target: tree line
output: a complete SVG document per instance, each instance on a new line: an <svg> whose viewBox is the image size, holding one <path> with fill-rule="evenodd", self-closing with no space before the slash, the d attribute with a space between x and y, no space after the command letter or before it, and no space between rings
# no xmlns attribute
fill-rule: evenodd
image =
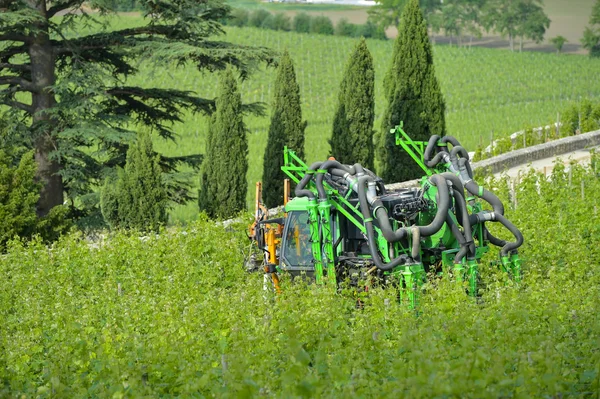
<svg viewBox="0 0 600 399"><path fill-rule="evenodd" d="M451 38L456 38L459 42L464 36L481 37L483 32L492 32L508 37L511 50L515 48L514 43L515 39L519 39L519 48L522 49L524 39L530 39L541 43L550 24L550 20L544 10L542 0L446 0L442 2L435 0L420 0L427 24L432 33L443 33ZM399 18L407 0L377 0L377 6L373 7L369 12L371 19L381 26L399 26Z"/></svg>
<svg viewBox="0 0 600 399"><path fill-rule="evenodd" d="M2 106L0 174L5 182L0 189L5 220L12 220L13 230L8 230L0 239L4 243L15 234L26 235L40 234L50 240L74 223L81 228L105 225L115 228L157 229L166 222L166 209L170 203L185 203L198 198L199 207L213 217L227 217L245 208L247 159L248 153L244 114L265 115L264 105L242 103L237 83L245 79L258 64L278 64L275 94L272 104L268 143L264 156L265 201L271 206L281 203L283 146L287 145L303 157L306 121L302 120L300 94L291 58L286 52L280 57L269 49L234 45L214 38L223 32L220 22L230 16L231 8L219 1L213 0L200 4L192 0L162 2L137 2L147 20L147 25L110 31L83 9L77 13L63 13L68 9L81 7L84 2L9 2L0 17L0 102ZM360 162L373 169L377 144L374 138L374 75L371 55L363 38L350 57L342 82L331 137L332 154L344 162ZM222 72L217 99L200 98L191 92L161 88L127 86L125 77L136 73L139 61L150 61L161 67L174 63L195 65L199 70ZM175 141L172 125L181 121L183 109L205 114L210 121L205 153L170 158L152 149L152 136ZM422 91L421 87L399 87L408 80L400 75L389 79L396 87L389 87L390 108ZM421 61L431 63L431 51L418 3L413 2L412 12L419 17L419 45L426 45ZM181 165L188 165L200 175L200 189L196 198L189 176L179 171ZM96 33L73 35L82 20L97 25ZM101 13L116 12L114 1L100 1L94 4ZM414 56L396 42L394 62ZM397 112L391 110L382 130L386 131L400 120ZM418 140L421 134L410 123L411 115L401 117ZM424 79L434 78L431 66L420 66ZM397 169L400 161L394 158L393 166L382 165L382 171ZM437 83L425 81L420 85L437 90ZM403 66L390 68L390 74L401 74ZM385 154L387 135L381 135Z"/></svg>
<svg viewBox="0 0 600 399"><path fill-rule="evenodd" d="M283 146L287 145L303 158L305 122L302 118L300 93L291 57L286 53L280 55L261 47L238 46L213 38L223 33L221 21L231 16L231 8L217 0L200 3L190 0L140 3L148 24L110 32L99 25L97 33L74 35L80 21L103 24L87 15L85 10L56 17L69 8L81 6L84 2L11 2L0 16L0 103L2 107L0 173L1 212L14 228L0 237L0 244L13 236L38 234L50 240L74 222L80 227L101 226L155 230L166 223L166 208L173 203L186 203L197 199L200 208L212 217L227 218L246 208L248 149L244 116L250 114L265 115L264 105L243 103L237 86L258 64L278 65L267 145L263 160L264 198L269 207L283 202L282 181ZM349 59L342 77L331 129L331 155L346 163L360 162L389 182L416 178L422 173L409 157L396 147L388 130L401 122L414 140L426 140L433 134L445 134L444 102L434 70L426 16L418 0L409 0L399 18L399 33L394 43L392 62L383 82L387 102L380 127L374 128L374 76L373 61L364 38L359 41ZM200 70L222 73L216 99L200 98L191 92L161 88L126 86L125 77L136 73L140 61L152 62L161 67L175 63L193 65ZM152 148L152 137L176 141L171 127L181 121L183 110L204 114L210 120L205 151L175 158L159 154ZM196 194L188 175L180 173L181 165L190 165L201 187ZM96 3L100 12L115 12L111 1Z"/></svg>
<svg viewBox="0 0 600 399"><path fill-rule="evenodd" d="M511 50L515 51L515 41L518 40L519 51L523 49L524 40L532 40L537 43L542 42L551 22L544 9L543 0L419 0L430 31L435 34L440 33L455 39L460 44L464 37L481 37L483 32L494 33L508 38ZM398 26L400 22L400 16L408 0L376 0L377 4L369 10L370 20L382 27ZM596 0L589 21L589 25L585 30L581 42L584 48L588 50L591 56L600 56L600 1ZM559 53L567 40L562 35L549 39Z"/></svg>
<svg viewBox="0 0 600 399"><path fill-rule="evenodd" d="M368 21L364 24L356 24L352 23L346 18L342 18L334 25L330 18L323 15L313 16L303 12L297 13L293 18L283 13L272 13L263 9L258 9L251 11L241 8L237 8L232 10L230 17L223 20L223 23L230 26L243 27L247 26L265 29L285 31L293 31L299 33L307 33L353 37L361 37L385 40L386 38L384 27L376 25L373 21Z"/></svg>
<svg viewBox="0 0 600 399"><path fill-rule="evenodd" d="M402 15L399 34L394 44L392 61L385 79L385 90L388 101L380 129L376 134L374 127L374 73L373 60L364 38L359 41L350 55L343 74L331 131L330 154L342 163L358 163L380 174L383 179L390 182L416 178L423 173L409 156L398 148L389 130L401 122L414 140L427 140L431 134L443 135L445 131L445 104L434 70L431 45L427 33L427 27L417 0L411 0ZM207 160L203 166L199 206L212 217L228 217L245 208L246 183L241 173L247 166L247 143L240 110L241 102L235 79L227 72L221 79L218 99L216 112L211 121L209 137L206 148ZM267 145L263 159L263 199L267 208L283 204L283 151L285 146L295 151L300 158L304 158L304 132L307 124L302 118L300 92L291 58L286 51L280 59L275 83ZM380 162L374 162L376 153ZM235 187L230 184L237 180Z"/></svg>

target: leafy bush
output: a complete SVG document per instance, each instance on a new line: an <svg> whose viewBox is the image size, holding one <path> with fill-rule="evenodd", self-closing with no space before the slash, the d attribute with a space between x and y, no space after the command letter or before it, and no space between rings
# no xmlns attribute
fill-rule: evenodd
<svg viewBox="0 0 600 399"><path fill-rule="evenodd" d="M299 33L307 33L310 31L311 17L310 15L304 12L300 12L295 15L293 21L293 30Z"/></svg>
<svg viewBox="0 0 600 399"><path fill-rule="evenodd" d="M7 241L17 236L30 237L35 231L38 220L36 213L36 206L39 196L40 185L34 181L36 168L33 157L33 152L28 152L23 155L17 165L13 165L12 157L4 150L0 150L0 221L0 246L4 247Z"/></svg>
<svg viewBox="0 0 600 399"><path fill-rule="evenodd" d="M291 22L289 17L283 13L277 13L275 14L271 14L263 21L262 28L267 29L285 31L289 31L291 28Z"/></svg>
<svg viewBox="0 0 600 399"><path fill-rule="evenodd" d="M312 18L310 22L310 32L313 33L319 34L334 35L334 30L333 25L331 21L328 17L324 16L317 16Z"/></svg>
<svg viewBox="0 0 600 399"><path fill-rule="evenodd" d="M263 9L257 9L250 14L249 19L249 24L250 26L259 28L262 27L262 26L264 22L271 14L267 11Z"/></svg>
<svg viewBox="0 0 600 399"><path fill-rule="evenodd" d="M357 25L355 36L382 40L386 40L387 38L385 33L385 29L381 26L376 24L371 21L367 21L364 25Z"/></svg>
<svg viewBox="0 0 600 399"><path fill-rule="evenodd" d="M346 18L342 18L336 23L334 34L340 36L347 36L351 37L354 36L358 29L358 26L349 22L350 21Z"/></svg>
<svg viewBox="0 0 600 399"><path fill-rule="evenodd" d="M572 103L561 115L561 120L562 124L561 131L561 138L578 133L584 133L600 129L600 102L594 103L587 99L585 99L578 103Z"/></svg>
<svg viewBox="0 0 600 399"><path fill-rule="evenodd" d="M239 8L235 8L231 10L231 15L227 22L228 25L233 26L239 27L248 26L250 18L250 14L248 10Z"/></svg>
<svg viewBox="0 0 600 399"><path fill-rule="evenodd" d="M149 230L158 231L159 227L165 224L167 217L166 213L167 199L166 191L162 178L158 155L153 151L151 138L148 133L140 132L135 144L131 145L127 153L127 160L124 170L118 169L118 178L107 178L102 189L101 198L101 211L108 225L114 228L127 228L145 231Z"/></svg>
<svg viewBox="0 0 600 399"><path fill-rule="evenodd" d="M35 180L36 167L32 151L25 152L19 159L9 152L3 149L0 152L0 221L0 248L4 249L7 242L13 238L30 239L36 234L46 243L57 240L59 236L67 232L72 226L70 214L66 206L55 206L45 217L37 218L36 207L39 196L40 186Z"/></svg>
<svg viewBox="0 0 600 399"><path fill-rule="evenodd" d="M513 145L512 141L510 137L505 137L495 140L495 141L493 149L493 154L495 155L499 155L507 152L512 150L513 149Z"/></svg>

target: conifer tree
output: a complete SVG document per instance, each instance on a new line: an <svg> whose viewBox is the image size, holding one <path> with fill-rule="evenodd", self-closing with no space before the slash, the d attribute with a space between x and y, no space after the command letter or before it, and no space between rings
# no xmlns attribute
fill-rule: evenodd
<svg viewBox="0 0 600 399"><path fill-rule="evenodd" d="M93 209L81 209L86 212L97 212L98 196L93 188L101 181L108 170L125 164L126 152L138 126L146 127L163 138L175 140L173 125L183 120L184 112L200 112L209 114L214 107L213 100L200 97L194 92L166 87L153 87L151 81L137 87L131 78L147 66L160 69L173 65L186 65L208 72L223 70L231 64L244 76L260 61L271 61L275 54L264 48L232 44L217 36L225 34L220 23L230 15L230 6L219 0L168 0L135 2L142 18L130 27L109 23L120 6L112 0L60 0L12 1L0 0L0 106L12 107L11 131L26 131L25 141L34 154L37 165L36 178L42 184L36 211L40 217L48 214L52 208L63 204L66 198L70 204L93 204ZM170 198L181 203L192 199L185 178L174 176L180 162L196 167L202 159L196 154L177 157L161 157L161 167L172 176L167 182Z"/></svg>
<svg viewBox="0 0 600 399"><path fill-rule="evenodd" d="M114 228L119 227L143 230L157 231L161 225L165 224L167 220L166 208L167 204L167 198L166 189L162 179L162 173L159 163L159 157L153 150L151 138L148 133L140 132L136 141L128 150L125 168L119 170L117 181L109 179L105 182L101 196L101 209L107 223Z"/></svg>
<svg viewBox="0 0 600 399"><path fill-rule="evenodd" d="M248 165L247 157L248 147L246 134L247 130L243 122L241 96L237 86L237 82L231 69L227 69L221 77L216 102L216 110L210 123L205 159L202 168L199 198L200 209L205 211L211 217L228 218L245 209L246 204L247 183L246 176Z"/></svg>
<svg viewBox="0 0 600 399"><path fill-rule="evenodd" d="M434 70L431 45L427 33L427 26L419 7L418 0L410 0L403 12L399 29L399 33L394 45L392 64L384 80L384 89L388 104L383 116L378 141L378 155L380 166L379 174L386 182L397 182L417 178L422 175L422 170L395 142L394 136L388 132L403 120L405 132L414 140L427 141L431 135L445 135L445 103Z"/></svg>
<svg viewBox="0 0 600 399"><path fill-rule="evenodd" d="M347 63L338 98L338 104L334 119L332 138L330 142L332 155L341 163L352 164L357 162L369 169L373 169L374 154L373 133L374 109L374 73L373 60L363 37L356 46Z"/></svg>
<svg viewBox="0 0 600 399"><path fill-rule="evenodd" d="M34 181L35 165L32 151L23 154L16 166L14 157L3 148L0 153L0 246L4 246L6 242L16 236L27 237L33 235L38 220L35 209L39 194L39 184Z"/></svg>
<svg viewBox="0 0 600 399"><path fill-rule="evenodd" d="M283 182L285 175L281 169L283 165L283 150L286 145L296 153L300 158L304 160L304 135L307 122L302 120L299 86L297 82L292 61L286 50L281 58L275 83L271 121L269 129L267 146L265 150L263 164L263 200L266 206L270 208L283 204Z"/></svg>

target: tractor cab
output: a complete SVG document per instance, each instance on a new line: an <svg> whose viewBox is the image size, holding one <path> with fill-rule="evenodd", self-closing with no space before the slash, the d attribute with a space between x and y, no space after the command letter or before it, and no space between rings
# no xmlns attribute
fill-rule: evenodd
<svg viewBox="0 0 600 399"><path fill-rule="evenodd" d="M311 246L311 229L308 210L307 209L308 202L306 198L294 198L287 203L285 208L287 215L283 231L282 238L280 258L280 267L288 272L294 277L298 275L303 274L310 278L314 278L315 264Z"/></svg>

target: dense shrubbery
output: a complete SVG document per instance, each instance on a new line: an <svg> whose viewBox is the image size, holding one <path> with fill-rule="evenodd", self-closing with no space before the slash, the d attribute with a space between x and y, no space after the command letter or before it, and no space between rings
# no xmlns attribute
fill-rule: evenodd
<svg viewBox="0 0 600 399"><path fill-rule="evenodd" d="M37 235L45 242L49 242L58 239L59 235L69 230L71 226L67 208L63 206L54 207L46 216L38 217L36 207L39 197L40 184L35 181L36 166L34 160L33 151L23 151L6 144L3 136L0 140L2 144L0 151L0 250L3 251L7 242L17 237L27 240Z"/></svg>
<svg viewBox="0 0 600 399"><path fill-rule="evenodd" d="M107 178L102 188L101 199L101 210L106 223L113 228L128 228L146 231L158 231L159 227L167 222L166 208L168 199L159 163L159 157L154 151L149 133L138 133L137 141L128 149L125 169L119 169L117 178Z"/></svg>
<svg viewBox="0 0 600 399"><path fill-rule="evenodd" d="M333 25L331 21L328 17L324 16L316 16L311 18L310 25L310 33L330 35L333 35L334 31Z"/></svg>
<svg viewBox="0 0 600 399"><path fill-rule="evenodd" d="M263 22L261 26L263 28L272 30L291 31L291 18L283 13L276 13L274 14L270 14Z"/></svg>
<svg viewBox="0 0 600 399"><path fill-rule="evenodd" d="M295 32L302 33L308 33L310 30L310 25L311 17L307 13L301 12L302 13L298 13L294 16L293 23L293 29Z"/></svg>
<svg viewBox="0 0 600 399"><path fill-rule="evenodd" d="M242 251L247 247L243 224L228 229L203 219L185 230L173 229L143 240L119 233L94 246L78 235L66 236L50 249L38 242L28 245L13 241L0 265L0 396L79 397L198 396L335 397L590 397L600 390L600 290L600 228L598 171L576 167L570 174L558 166L550 181L531 174L517 187L516 210L505 184L500 181L487 182L505 199L508 216L524 233L524 282L518 287L493 267L481 266L484 287L478 302L465 295L463 289L442 278L427 284L419 317L397 302L393 290L373 289L365 299L365 307L357 310L353 298L314 286L293 285L284 278L284 293L275 299L262 289L262 275L244 273Z"/></svg>
<svg viewBox="0 0 600 399"><path fill-rule="evenodd" d="M4 246L8 240L12 239L16 236L31 237L35 230L38 220L36 213L36 204L38 200L40 187L34 180L36 169L32 152L28 152L21 156L17 164L13 164L16 160L4 150L0 150L0 247Z"/></svg>
<svg viewBox="0 0 600 399"><path fill-rule="evenodd" d="M369 21L364 24L354 24L343 18L334 26L330 18L326 16L312 16L306 13L302 12L296 14L293 19L283 13L278 13L272 14L263 9L258 9L251 12L244 9L233 9L230 17L224 21L227 25L239 27L248 26L273 30L289 31L291 30L300 33L308 33L354 37L360 37L380 39L385 40L386 38L384 29Z"/></svg>

